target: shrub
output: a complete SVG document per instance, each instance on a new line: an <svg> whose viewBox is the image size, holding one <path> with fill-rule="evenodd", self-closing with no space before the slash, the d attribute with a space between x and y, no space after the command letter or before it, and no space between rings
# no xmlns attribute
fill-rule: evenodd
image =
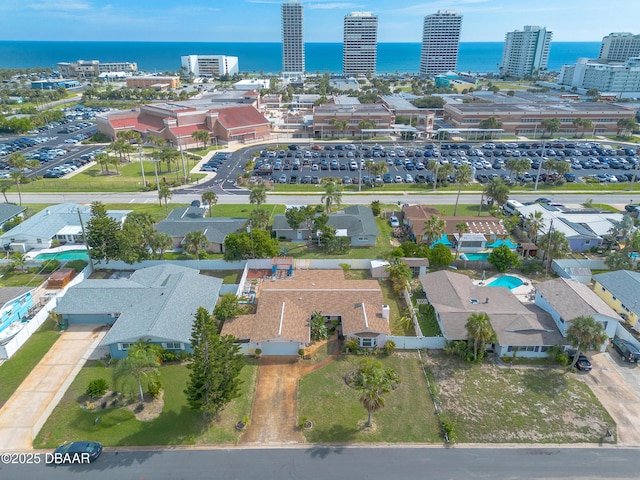
<svg viewBox="0 0 640 480"><path fill-rule="evenodd" d="M451 444L456 443L457 439L457 435L456 431L455 424L452 420L447 417L443 415L440 418L440 423L442 434L446 441Z"/></svg>
<svg viewBox="0 0 640 480"><path fill-rule="evenodd" d="M81 272L88 264L88 262L84 260L78 259L74 260L73 260L66 262L65 267L68 268L72 268L76 270L77 272Z"/></svg>
<svg viewBox="0 0 640 480"><path fill-rule="evenodd" d="M262 349L258 348L256 348L255 351L255 355L258 356L262 354Z"/></svg>
<svg viewBox="0 0 640 480"><path fill-rule="evenodd" d="M43 263L41 267L41 271L48 274L52 273L60 268L61 264L61 262L57 260L53 259L47 261Z"/></svg>
<svg viewBox="0 0 640 480"><path fill-rule="evenodd" d="M358 351L359 349L359 340L356 338L348 338L345 343L346 349L350 352L354 353Z"/></svg>
<svg viewBox="0 0 640 480"><path fill-rule="evenodd" d="M305 352L305 349L301 348L298 351L298 355L300 356L304 356Z"/></svg>
<svg viewBox="0 0 640 480"><path fill-rule="evenodd" d="M92 398L96 398L101 397L105 394L109 387L109 386L106 380L102 378L98 378L90 381L85 391L86 395Z"/></svg>
<svg viewBox="0 0 640 480"><path fill-rule="evenodd" d="M396 346L395 342L392 340L387 340L383 348L384 353L388 355L390 355L395 350Z"/></svg>
<svg viewBox="0 0 640 480"><path fill-rule="evenodd" d="M370 207L374 216L379 216L381 212L381 205L379 200L375 200L371 202Z"/></svg>
<svg viewBox="0 0 640 480"><path fill-rule="evenodd" d="M191 359L192 358L192 354L189 353L189 352L182 350L176 354L177 359L180 361L186 361Z"/></svg>
<svg viewBox="0 0 640 480"><path fill-rule="evenodd" d="M544 270L544 266L540 260L532 258L526 259L521 261L520 270L522 274L528 275L536 273L534 272L539 272Z"/></svg>
<svg viewBox="0 0 640 480"><path fill-rule="evenodd" d="M157 380L149 382L148 387L148 394L152 397L157 399L163 386L161 382Z"/></svg>
<svg viewBox="0 0 640 480"><path fill-rule="evenodd" d="M162 363L179 361L178 360L178 356L176 352L169 350L163 349L160 351L160 355L161 361Z"/></svg>

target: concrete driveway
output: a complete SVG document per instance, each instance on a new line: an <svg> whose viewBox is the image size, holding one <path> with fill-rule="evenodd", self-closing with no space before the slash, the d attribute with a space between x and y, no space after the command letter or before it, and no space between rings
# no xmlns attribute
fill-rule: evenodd
<svg viewBox="0 0 640 480"><path fill-rule="evenodd" d="M618 443L624 446L640 446L640 416L637 409L640 405L640 368L622 362L616 358L612 358L609 353L605 352L590 357L593 368L591 372L579 375L591 389L613 418L617 424ZM629 377L629 381L624 377Z"/></svg>
<svg viewBox="0 0 640 480"><path fill-rule="evenodd" d="M74 325L65 331L0 410L0 451L25 451L33 448L32 442L44 423L82 367L93 350L102 339L106 331L94 325Z"/></svg>

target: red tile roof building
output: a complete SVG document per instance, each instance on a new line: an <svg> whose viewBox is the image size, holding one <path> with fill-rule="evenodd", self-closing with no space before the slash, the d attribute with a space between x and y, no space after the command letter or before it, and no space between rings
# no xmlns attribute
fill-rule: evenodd
<svg viewBox="0 0 640 480"><path fill-rule="evenodd" d="M271 124L256 108L253 104L242 104L230 106L219 106L212 108L203 105L198 107L181 105L179 102L144 105L128 111L110 112L96 116L98 131L115 140L119 132L133 130L142 134L143 138L151 136L161 138L173 145L195 146L197 142L191 136L196 130L205 130L220 143L253 141L270 137Z"/></svg>

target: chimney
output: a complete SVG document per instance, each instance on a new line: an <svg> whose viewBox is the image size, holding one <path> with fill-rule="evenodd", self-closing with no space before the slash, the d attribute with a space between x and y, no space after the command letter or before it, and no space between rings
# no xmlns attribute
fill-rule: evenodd
<svg viewBox="0 0 640 480"><path fill-rule="evenodd" d="M382 317L388 320L390 316L390 309L389 305L385 304L383 304L382 307Z"/></svg>

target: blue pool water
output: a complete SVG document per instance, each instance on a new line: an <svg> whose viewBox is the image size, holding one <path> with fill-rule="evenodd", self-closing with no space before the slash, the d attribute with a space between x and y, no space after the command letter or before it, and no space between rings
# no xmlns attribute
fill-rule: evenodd
<svg viewBox="0 0 640 480"><path fill-rule="evenodd" d="M512 276L507 275L500 277L486 286L493 287L506 287L511 290L520 286L523 284L523 281L519 278Z"/></svg>
<svg viewBox="0 0 640 480"><path fill-rule="evenodd" d="M470 261L487 261L489 256L489 253L464 253L465 257Z"/></svg>
<svg viewBox="0 0 640 480"><path fill-rule="evenodd" d="M60 252L52 253L46 253L38 254L35 258L35 260L41 260L39 261L50 260L54 259L59 261L68 260L75 260L79 259L84 260L88 260L88 255L87 250L84 249L80 250L69 250Z"/></svg>

